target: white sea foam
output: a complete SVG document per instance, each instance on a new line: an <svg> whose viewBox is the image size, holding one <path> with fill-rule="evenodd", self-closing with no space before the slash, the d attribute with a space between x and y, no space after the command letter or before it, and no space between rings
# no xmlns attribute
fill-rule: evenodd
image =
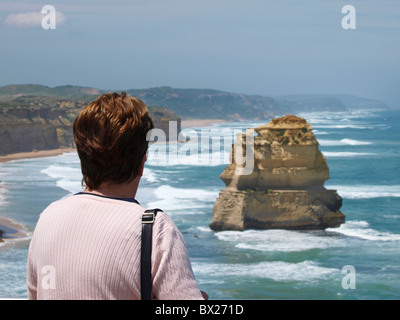
<svg viewBox="0 0 400 320"><path fill-rule="evenodd" d="M345 144L352 145L369 145L373 143L371 142L365 141L361 141L349 139L343 139L339 141Z"/></svg>
<svg viewBox="0 0 400 320"><path fill-rule="evenodd" d="M329 125L325 125L315 124L317 125L313 125L313 127L318 128L325 128L344 129L349 128L354 129L374 129L375 127L376 126L368 125L351 124Z"/></svg>
<svg viewBox="0 0 400 320"><path fill-rule="evenodd" d="M330 134L326 131L321 131L314 129L313 132L315 134L318 136L319 135L325 135Z"/></svg>
<svg viewBox="0 0 400 320"><path fill-rule="evenodd" d="M0 172L0 207L6 204L7 202L8 195L9 191L7 186L7 182L3 182L4 177L7 181L10 174L9 170L6 171L8 172Z"/></svg>
<svg viewBox="0 0 400 320"><path fill-rule="evenodd" d="M319 139L318 141L321 146L340 146L344 145L344 144L337 140L329 140Z"/></svg>
<svg viewBox="0 0 400 320"><path fill-rule="evenodd" d="M399 214L395 215L397 214L385 214L382 216L388 219L392 219L390 220L395 219L400 219L400 215Z"/></svg>
<svg viewBox="0 0 400 320"><path fill-rule="evenodd" d="M336 152L322 151L323 155L327 157L333 157L331 158L338 157L353 157L368 156L372 156L376 155L375 153L357 152Z"/></svg>
<svg viewBox="0 0 400 320"><path fill-rule="evenodd" d="M336 123L337 121L336 119L324 118L319 118L313 117L315 118L308 118L307 121L308 122L313 124L313 126L321 124L329 124Z"/></svg>
<svg viewBox="0 0 400 320"><path fill-rule="evenodd" d="M236 135L244 133L243 123L238 127L233 123L229 127L209 128L202 128L201 130L185 129L182 132L182 143L168 143L170 144L159 143L151 144L149 148L147 160L149 165L156 166L174 166L178 165L209 166L216 166L230 164L230 152L233 144L236 139ZM245 124L251 127L251 124L247 123Z"/></svg>
<svg viewBox="0 0 400 320"><path fill-rule="evenodd" d="M32 238L32 234L30 233L28 233L26 237L14 238L9 237L9 238L4 239L4 242L0 243L1 244L4 246L14 247L17 246L23 246L29 244ZM13 234L9 235L12 236L12 235Z"/></svg>
<svg viewBox="0 0 400 320"><path fill-rule="evenodd" d="M213 231L208 227L198 226L197 229L201 231L201 232L210 233Z"/></svg>
<svg viewBox="0 0 400 320"><path fill-rule="evenodd" d="M371 129L377 126L375 124L365 123L361 123L356 120L360 118L360 114L355 113L351 112L347 113L338 113L322 112L317 114L315 113L309 113L301 114L300 116L305 118L312 126L314 128L334 128L341 129L345 128L358 129Z"/></svg>
<svg viewBox="0 0 400 320"><path fill-rule="evenodd" d="M224 231L216 233L217 238L221 240L233 243L237 248L248 249L267 252L279 251L288 252L295 252L316 249L324 249L330 247L340 247L348 245L342 238L328 236L322 231L309 231L305 232L277 229L275 230L256 230L234 231Z"/></svg>
<svg viewBox="0 0 400 320"><path fill-rule="evenodd" d="M358 240L383 241L400 241L400 234L388 232L383 232L372 229L367 221L349 221L336 228L329 228L325 230L313 231L299 231L283 230L279 229L275 230L256 230L234 231L228 231L216 232L215 234L218 239L232 244L237 248L249 250L253 250L265 252L298 252L316 249L321 249L351 246L351 244ZM207 232L207 230L198 228L200 231ZM344 235L345 237L337 235Z"/></svg>
<svg viewBox="0 0 400 320"><path fill-rule="evenodd" d="M290 281L311 282L329 277L339 275L340 269L323 267L312 261L307 260L299 263L292 263L281 261L275 261L255 263L249 264L251 263L217 263L195 262L192 263L194 273L198 276L202 277L205 276L208 282L210 278L227 279L234 277L259 278L265 278L277 281L286 282Z"/></svg>
<svg viewBox="0 0 400 320"><path fill-rule="evenodd" d="M350 145L354 146L361 145L369 145L373 143L371 142L365 141L361 141L349 139L333 140L328 140L320 139L318 140L321 146L339 146Z"/></svg>
<svg viewBox="0 0 400 320"><path fill-rule="evenodd" d="M326 189L333 189L337 191L341 197L349 199L367 199L371 198L392 197L400 197L400 185L358 185L350 186L330 185L326 185Z"/></svg>
<svg viewBox="0 0 400 320"><path fill-rule="evenodd" d="M304 112L299 114L299 116L304 118L311 122L315 120L338 121L353 121L350 119L354 119L367 118L374 117L374 113L369 110L350 110L348 111L337 111L339 112L331 111L306 112Z"/></svg>
<svg viewBox="0 0 400 320"><path fill-rule="evenodd" d="M153 182L157 181L157 176L154 170L150 169L149 168L145 166L143 173L143 178L149 182Z"/></svg>
<svg viewBox="0 0 400 320"><path fill-rule="evenodd" d="M389 232L383 232L372 229L369 224L365 221L349 221L343 224L338 228L327 229L327 231L338 233L345 235L349 237L358 238L365 240L376 241L400 241L400 234L397 234Z"/></svg>
<svg viewBox="0 0 400 320"><path fill-rule="evenodd" d="M64 164L70 164L77 165L79 168L80 162L77 152L74 150L75 151L68 152L58 155L54 156L55 160L58 160Z"/></svg>
<svg viewBox="0 0 400 320"><path fill-rule="evenodd" d="M6 202L6 198L7 190L4 185L5 184L0 183L0 206L5 204Z"/></svg>
<svg viewBox="0 0 400 320"><path fill-rule="evenodd" d="M162 185L154 190L154 196L157 198L147 204L150 207L157 207L162 208L170 213L178 211L183 211L183 213L190 214L190 213L197 214L198 211L190 209L200 209L204 208L206 202L210 202L210 203L214 202L218 195L219 190L212 190L181 188L175 188L171 186L167 185Z"/></svg>
<svg viewBox="0 0 400 320"><path fill-rule="evenodd" d="M45 169L41 170L41 172L46 174L52 178L57 179L56 185L59 187L64 189L72 193L74 193L82 191L81 182L82 177L81 173L80 168L78 168L67 166L55 165L51 165Z"/></svg>
<svg viewBox="0 0 400 320"><path fill-rule="evenodd" d="M199 148L196 144L188 142L189 143L177 144L153 144L149 149L147 160L147 164L151 166L177 166L181 165L200 166L215 166L230 164L230 155L231 145L230 143L229 148L214 150L208 148Z"/></svg>

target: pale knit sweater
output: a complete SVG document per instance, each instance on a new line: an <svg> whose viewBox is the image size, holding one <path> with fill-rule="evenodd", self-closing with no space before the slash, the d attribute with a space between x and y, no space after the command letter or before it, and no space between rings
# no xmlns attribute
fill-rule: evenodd
<svg viewBox="0 0 400 320"><path fill-rule="evenodd" d="M140 260L141 238L141 214L146 210L137 203L87 194L77 194L52 203L41 214L30 243L28 258L27 281L29 299L140 299ZM156 217L153 230L152 271L153 286L152 293L153 299L203 299L192 270L185 242L182 235L166 212L159 212Z"/></svg>

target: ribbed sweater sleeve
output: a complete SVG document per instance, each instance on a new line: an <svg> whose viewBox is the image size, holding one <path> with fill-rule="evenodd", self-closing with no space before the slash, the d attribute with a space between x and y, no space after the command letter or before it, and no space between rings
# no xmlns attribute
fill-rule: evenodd
<svg viewBox="0 0 400 320"><path fill-rule="evenodd" d="M169 225L161 227L162 231L158 233L155 239L155 247L157 248L152 256L153 263L152 268L154 290L153 293L155 299L163 300L172 299L186 300L195 297L202 300L202 297L198 296L199 291L197 285L188 256L187 248L183 236L168 217L162 221L162 224Z"/></svg>
<svg viewBox="0 0 400 320"><path fill-rule="evenodd" d="M91 195L74 195L53 203L43 211L36 226L29 248L27 268L28 299L140 299L140 275L141 215L145 209L138 204L114 199L96 197ZM185 242L182 235L166 213L158 212L153 228L153 248L152 255L153 299L203 299L192 270Z"/></svg>

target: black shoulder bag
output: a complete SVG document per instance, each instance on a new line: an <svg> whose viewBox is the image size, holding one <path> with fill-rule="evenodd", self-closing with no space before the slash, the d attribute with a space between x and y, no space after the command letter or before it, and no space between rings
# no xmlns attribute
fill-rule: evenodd
<svg viewBox="0 0 400 320"><path fill-rule="evenodd" d="M158 209L149 209L144 212L142 216L142 220L141 257L141 300L151 300L152 283L151 272L151 262L152 240L152 229L155 218L158 212L163 210L156 208Z"/></svg>

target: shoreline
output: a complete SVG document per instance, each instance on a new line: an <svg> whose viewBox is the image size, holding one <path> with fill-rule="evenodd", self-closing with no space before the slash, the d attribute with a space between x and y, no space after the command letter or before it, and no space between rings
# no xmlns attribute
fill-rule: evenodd
<svg viewBox="0 0 400 320"><path fill-rule="evenodd" d="M0 216L0 246L8 242L26 238L30 237L28 230L24 226L19 223L12 220L12 219ZM17 153L0 156L0 163L4 163L15 160L20 160L38 158L56 156L65 153L70 152L76 150L73 148L60 148L58 149L46 150L27 152Z"/></svg>
<svg viewBox="0 0 400 320"><path fill-rule="evenodd" d="M71 147L69 148L63 148L47 150L43 150L26 152L16 153L4 155L0 156L0 163L3 163L15 160L33 159L36 158L56 156L64 153L71 152L77 150ZM199 127L203 127L210 126L217 124L229 122L228 121L220 119L187 119L185 120L181 120L181 128Z"/></svg>
<svg viewBox="0 0 400 320"><path fill-rule="evenodd" d="M181 126L182 128L195 127L201 127L210 126L216 124L224 123L228 122L227 120L217 119L188 119L182 120L181 118Z"/></svg>
<svg viewBox="0 0 400 320"><path fill-rule="evenodd" d="M21 224L9 218L4 217L0 216L0 245L17 240L21 239L25 239L30 237L28 230ZM58 149L44 150L28 152L17 153L0 156L0 163L6 163L10 161L48 157L60 155L64 153L71 152L75 150L75 148L60 148Z"/></svg>
<svg viewBox="0 0 400 320"><path fill-rule="evenodd" d="M29 236L28 232L24 226L8 218L2 217L0 215L0 243L4 243L6 242L29 237Z"/></svg>
<svg viewBox="0 0 400 320"><path fill-rule="evenodd" d="M73 151L76 150L73 148L61 148L59 149L45 150L26 152L10 154L2 156L0 156L0 163L2 163L14 160L32 159L34 158L49 157L54 156Z"/></svg>

